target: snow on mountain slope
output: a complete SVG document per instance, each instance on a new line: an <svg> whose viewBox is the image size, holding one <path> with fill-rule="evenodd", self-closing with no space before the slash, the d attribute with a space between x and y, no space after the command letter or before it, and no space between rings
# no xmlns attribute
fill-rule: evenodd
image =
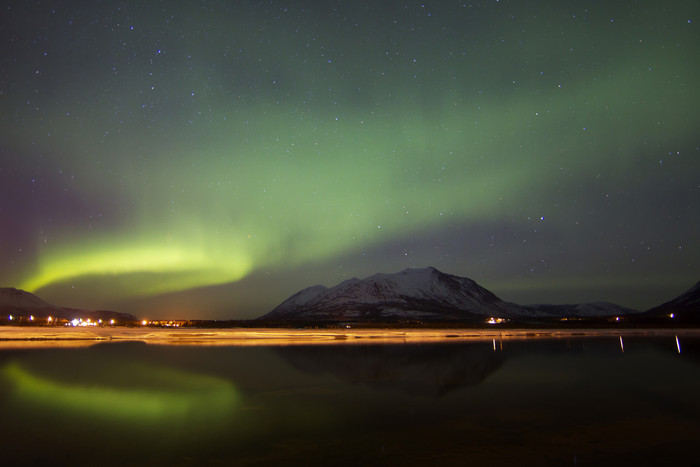
<svg viewBox="0 0 700 467"><path fill-rule="evenodd" d="M457 320L481 322L489 317L514 319L576 317L597 317L629 315L640 312L611 303L596 302L566 305L531 305L523 306L503 301L493 294L470 279L443 273L432 267L421 269L407 269L395 274L376 274L364 279L352 278L330 288L319 285L302 290L259 319L270 320L330 320L334 321L351 320L403 320L408 319L441 321Z"/></svg>
<svg viewBox="0 0 700 467"><path fill-rule="evenodd" d="M501 300L493 294L469 279L442 273L434 268L430 267L423 269L407 269L395 274L377 274L361 280L354 278L343 282L331 288L316 286L306 289L294 295L266 315L261 319L332 319L337 320L363 318L378 319L463 319L478 316L508 317L519 310L518 306Z"/></svg>
<svg viewBox="0 0 700 467"><path fill-rule="evenodd" d="M50 308L54 306L42 300L35 295L25 291L12 288L0 288L0 309L23 309L28 310Z"/></svg>

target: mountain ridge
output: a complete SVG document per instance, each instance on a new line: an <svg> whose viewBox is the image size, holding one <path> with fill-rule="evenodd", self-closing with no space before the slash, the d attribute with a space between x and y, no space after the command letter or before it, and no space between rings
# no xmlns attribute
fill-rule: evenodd
<svg viewBox="0 0 700 467"><path fill-rule="evenodd" d="M681 321L700 321L700 280L695 285L677 297L650 309L642 314L648 317L668 316L672 315L677 319Z"/></svg>
<svg viewBox="0 0 700 467"><path fill-rule="evenodd" d="M4 313L3 319L9 319L10 314L17 318L29 318L30 316L37 319L46 319L48 318L69 320L84 318L109 320L113 319L121 322L130 321L137 321L136 317L130 314L107 310L89 310L57 306L45 301L32 293L12 287L2 287L0 290L0 313Z"/></svg>
<svg viewBox="0 0 700 467"><path fill-rule="evenodd" d="M640 312L607 302L597 302L569 305L520 305L502 300L490 291L468 278L444 273L432 267L417 269L406 269L394 274L378 273L363 279L351 278L331 287L316 285L297 292L272 310L258 319L263 320L385 320L408 319L442 321L482 321L486 318L498 319L614 316L636 314Z"/></svg>

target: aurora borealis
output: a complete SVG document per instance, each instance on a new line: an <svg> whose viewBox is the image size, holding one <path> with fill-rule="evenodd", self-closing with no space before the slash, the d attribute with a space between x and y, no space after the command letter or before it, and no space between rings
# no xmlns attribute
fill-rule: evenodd
<svg viewBox="0 0 700 467"><path fill-rule="evenodd" d="M330 286L350 277L431 265L443 271L472 278L504 299L523 303L607 300L642 310L675 297L700 279L700 6L696 1L418 2L395 1L127 2L24 2L3 7L0 34L5 45L0 64L0 285L22 288L60 305L113 309L148 317L255 318L301 288L319 283Z"/></svg>

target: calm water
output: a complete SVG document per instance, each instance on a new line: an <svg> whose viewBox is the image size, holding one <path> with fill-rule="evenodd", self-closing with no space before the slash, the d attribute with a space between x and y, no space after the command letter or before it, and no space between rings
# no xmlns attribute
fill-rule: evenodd
<svg viewBox="0 0 700 467"><path fill-rule="evenodd" d="M149 345L138 343L103 344L77 349L4 350L0 352L0 464L15 464L272 465L276 464L339 465L695 465L700 464L700 339L664 337L591 338L390 345L348 345L276 347L185 347Z"/></svg>

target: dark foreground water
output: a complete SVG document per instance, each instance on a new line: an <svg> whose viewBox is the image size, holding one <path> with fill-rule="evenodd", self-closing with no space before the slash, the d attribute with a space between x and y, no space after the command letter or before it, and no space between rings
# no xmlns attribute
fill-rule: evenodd
<svg viewBox="0 0 700 467"><path fill-rule="evenodd" d="M140 343L103 344L77 349L0 350L0 464L93 465L507 465L700 465L700 339L667 337L586 338L393 345L346 345L275 347L186 347L149 345Z"/></svg>

